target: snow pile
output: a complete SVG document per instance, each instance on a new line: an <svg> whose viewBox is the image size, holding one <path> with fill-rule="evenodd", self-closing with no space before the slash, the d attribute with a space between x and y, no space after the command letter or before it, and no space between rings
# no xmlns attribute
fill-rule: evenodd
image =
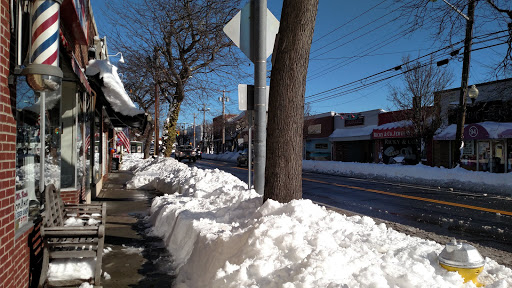
<svg viewBox="0 0 512 288"><path fill-rule="evenodd" d="M435 186L445 186L479 192L484 191L487 193L491 192L509 195L512 195L512 173L503 174L478 171L471 171L459 167L451 169L440 167L431 167L420 164L416 165L390 165L370 163L362 163L331 161L325 161L303 160L303 171L348 176L354 176L368 178L392 179L396 181L415 184L423 184ZM203 154L203 158L217 160L232 162L236 162L237 152L227 152L223 154Z"/></svg>
<svg viewBox="0 0 512 288"><path fill-rule="evenodd" d="M117 67L113 65L107 60L90 60L86 70L86 76L92 76L99 73L100 79L103 79L103 85L102 90L107 100L115 111L124 115L130 116L134 116L138 114L143 114L144 112L136 107L129 97L124 88L124 86L117 72Z"/></svg>
<svg viewBox="0 0 512 288"><path fill-rule="evenodd" d="M94 271L95 259L91 258L85 258L83 259L56 259L52 260L49 266L48 275L48 280L53 281L75 279L81 279L85 280L89 279L94 276Z"/></svg>
<svg viewBox="0 0 512 288"><path fill-rule="evenodd" d="M175 282L176 287L408 287L475 287L472 283L465 283L457 273L445 271L437 262L437 256L444 247L440 244L396 232L383 224L377 225L371 218L358 216L348 217L325 209L307 200L297 200L283 205L271 200L262 205L262 197L253 191L244 190L245 184L230 174L217 170L202 170L191 168L172 159L139 160L131 186L146 185L163 188L155 183L164 181L182 192L155 198L151 208L151 218L154 234L161 237L174 258L178 275ZM487 258L484 270L478 279L488 287L512 287L512 271Z"/></svg>

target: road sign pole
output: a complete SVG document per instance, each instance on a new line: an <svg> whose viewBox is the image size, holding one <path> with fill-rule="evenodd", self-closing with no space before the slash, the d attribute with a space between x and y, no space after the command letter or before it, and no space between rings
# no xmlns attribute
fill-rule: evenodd
<svg viewBox="0 0 512 288"><path fill-rule="evenodd" d="M266 148L266 61L266 57L267 5L267 0L252 0L251 5L253 16L252 28L251 34L254 37L251 42L255 44L254 54L251 57L255 66L254 86L255 94L255 128L256 132L255 137L255 153L254 178L254 185L256 192L262 195L264 194L265 172Z"/></svg>

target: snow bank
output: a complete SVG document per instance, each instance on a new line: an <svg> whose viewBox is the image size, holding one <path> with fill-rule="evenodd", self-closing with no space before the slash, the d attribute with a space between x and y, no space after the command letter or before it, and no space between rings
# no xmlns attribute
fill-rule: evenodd
<svg viewBox="0 0 512 288"><path fill-rule="evenodd" d="M449 169L441 167L431 167L420 164L416 165L390 165L370 163L362 163L331 161L325 161L303 160L303 171L357 177L386 179L401 182L415 184L421 184L435 186L444 186L478 192L493 193L508 195L512 195L512 173L503 174L477 171L471 171L458 167L453 169ZM238 152L227 152L223 154L203 154L203 158L208 159L235 162L238 156Z"/></svg>
<svg viewBox="0 0 512 288"><path fill-rule="evenodd" d="M437 256L444 247L440 244L396 232L383 224L377 225L371 218L358 216L348 217L325 209L307 200L297 200L283 205L271 200L262 205L262 197L253 191L244 190L245 183L230 174L217 170L199 170L169 158L163 159L132 160L139 162L133 168L135 175L129 186L135 188L151 185L162 191L174 190L182 192L154 198L151 209L151 220L154 234L161 237L174 258L178 275L174 284L178 287L404 287L475 287L472 283L465 283L457 273L445 271L437 262ZM478 279L488 287L512 287L512 270L487 258L484 270ZM127 165L133 161L126 156Z"/></svg>

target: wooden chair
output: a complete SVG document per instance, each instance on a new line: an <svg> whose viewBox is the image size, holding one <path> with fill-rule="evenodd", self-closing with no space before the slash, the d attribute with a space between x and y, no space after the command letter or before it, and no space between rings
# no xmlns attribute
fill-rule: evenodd
<svg viewBox="0 0 512 288"><path fill-rule="evenodd" d="M99 286L100 282L102 261L105 233L106 209L105 203L101 204L82 204L70 205L64 204L60 196L60 192L55 189L54 185L50 184L45 188L45 210L43 214L43 225L41 228L41 234L44 240L43 255L43 265L38 287L43 287L47 281L47 275L50 261L54 259L85 258L96 258L93 279L86 280L93 280L94 286ZM64 226L65 222L70 217L74 217L85 220L91 218L99 221L94 225L76 226ZM56 281L52 281L52 285L60 286L79 285L84 279L75 279L77 280Z"/></svg>

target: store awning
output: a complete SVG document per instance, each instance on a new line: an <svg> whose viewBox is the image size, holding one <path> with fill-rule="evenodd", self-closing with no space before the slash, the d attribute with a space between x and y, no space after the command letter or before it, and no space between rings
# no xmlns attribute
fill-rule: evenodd
<svg viewBox="0 0 512 288"><path fill-rule="evenodd" d="M355 128L347 128L337 129L329 136L329 140L333 142L348 141L352 141L371 140L371 136L372 132L377 125L370 125L365 127Z"/></svg>
<svg viewBox="0 0 512 288"><path fill-rule="evenodd" d="M489 122L484 122L465 125L464 132L464 139L469 140L492 139L512 138L512 123L508 122ZM439 128L434 137L434 140L455 140L456 128L456 124L452 124L440 130Z"/></svg>
<svg viewBox="0 0 512 288"><path fill-rule="evenodd" d="M411 120L405 120L401 121L393 122L377 126L377 129L374 129L372 135L373 139L378 139L401 138L407 138L411 137L411 131L413 124Z"/></svg>
<svg viewBox="0 0 512 288"><path fill-rule="evenodd" d="M497 137L502 138L512 138L512 128L510 129L505 130L497 135L499 136Z"/></svg>

